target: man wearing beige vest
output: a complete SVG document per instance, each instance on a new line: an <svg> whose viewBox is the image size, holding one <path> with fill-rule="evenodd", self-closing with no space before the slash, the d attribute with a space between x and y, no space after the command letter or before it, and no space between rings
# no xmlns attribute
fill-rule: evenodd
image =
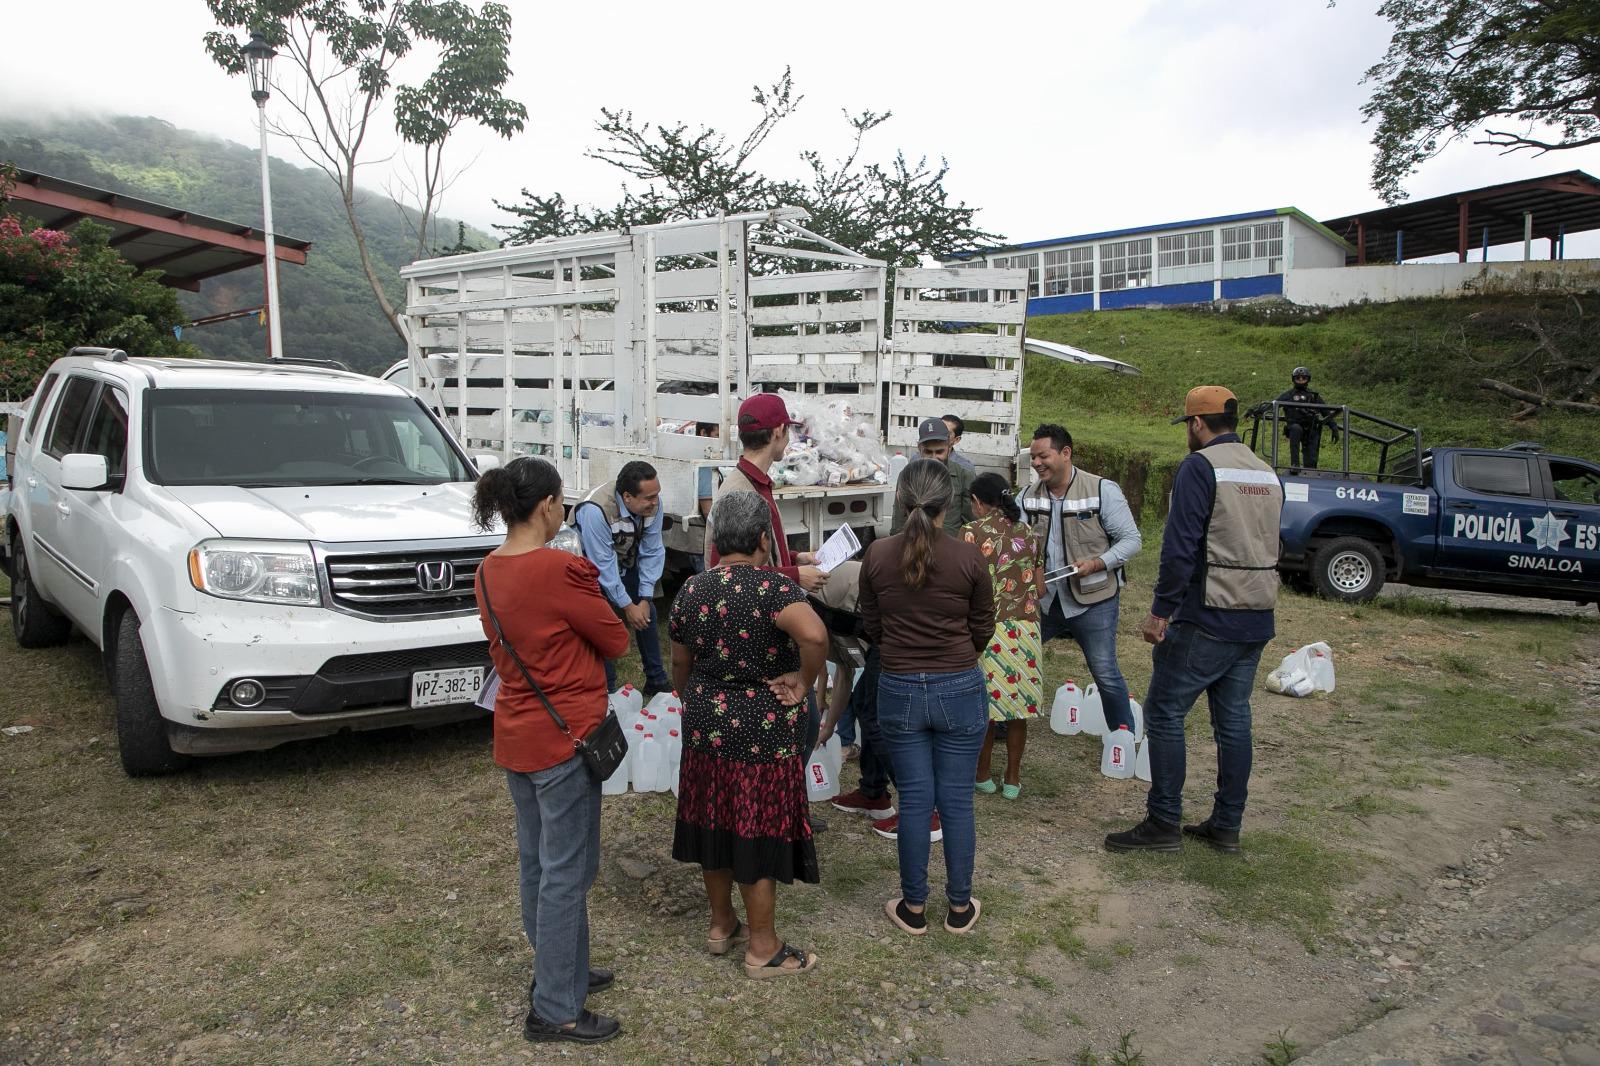
<svg viewBox="0 0 1600 1066"><path fill-rule="evenodd" d="M1074 466L1071 434L1061 425L1045 424L1036 429L1030 448L1031 465L1039 479L1017 498L1024 515L1035 531L1041 565L1048 580L1039 603L1041 637L1044 642L1066 635L1078 642L1100 695L1109 728L1134 728L1128 688L1117 660L1116 640L1123 567L1142 547L1141 533L1123 493L1116 483ZM1070 576L1051 577L1073 567L1077 572Z"/></svg>
<svg viewBox="0 0 1600 1066"><path fill-rule="evenodd" d="M1274 471L1237 437L1238 404L1233 392L1218 386L1199 386L1188 393L1183 415L1173 421L1186 423L1190 453L1175 474L1153 605L1142 632L1152 645L1154 670L1144 707L1152 782L1147 801L1147 818L1133 829L1105 837L1108 850L1178 852L1184 835L1225 853L1237 853L1252 760L1251 694L1262 651L1274 635L1282 487ZM1184 720L1201 692L1207 695L1218 754L1218 781L1210 817L1180 829L1186 766Z"/></svg>

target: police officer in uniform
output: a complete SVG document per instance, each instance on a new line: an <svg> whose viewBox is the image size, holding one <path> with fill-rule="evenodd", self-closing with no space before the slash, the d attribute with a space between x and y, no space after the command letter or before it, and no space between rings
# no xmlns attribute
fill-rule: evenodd
<svg viewBox="0 0 1600 1066"><path fill-rule="evenodd" d="M1328 417L1325 412L1306 408L1293 407L1283 409L1282 416L1290 448L1290 468L1295 471L1305 468L1317 468L1322 424ZM1279 403L1324 404L1321 394L1310 388L1311 374L1307 367L1301 366L1292 370L1292 387L1276 397Z"/></svg>
<svg viewBox="0 0 1600 1066"><path fill-rule="evenodd" d="M1223 852L1237 853L1252 761L1251 695L1262 652L1275 634L1274 610L1279 582L1277 568L1283 490L1277 476L1237 435L1238 405L1233 393L1220 386L1199 386L1188 393L1184 414L1173 422L1186 422L1190 453L1176 470L1153 604L1141 632L1153 646L1153 673L1144 707L1151 775L1146 819L1132 829L1104 838L1111 851L1180 851L1184 836ZM1217 750L1217 787L1211 816L1180 830L1186 766L1184 720L1200 694L1207 695Z"/></svg>
<svg viewBox="0 0 1600 1066"><path fill-rule="evenodd" d="M645 697L672 689L664 668L653 596L665 564L659 480L655 468L645 461L630 461L622 467L614 484L600 484L574 508L572 518L580 533L585 556L600 570L599 582L608 600L635 635L646 677ZM605 661L608 691L615 691L618 685L614 663Z"/></svg>

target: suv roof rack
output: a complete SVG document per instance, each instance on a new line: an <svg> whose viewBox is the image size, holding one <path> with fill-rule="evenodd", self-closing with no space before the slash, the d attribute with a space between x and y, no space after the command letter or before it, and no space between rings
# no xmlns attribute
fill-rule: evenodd
<svg viewBox="0 0 1600 1066"><path fill-rule="evenodd" d="M94 346L75 346L67 352L68 356L79 356L105 358L113 362L125 362L129 357L127 352L123 349Z"/></svg>
<svg viewBox="0 0 1600 1066"><path fill-rule="evenodd" d="M341 360L306 357L282 357L268 360L266 364L277 363L304 366L354 373L348 365Z"/></svg>
<svg viewBox="0 0 1600 1066"><path fill-rule="evenodd" d="M1506 446L1501 450L1513 452L1541 453L1545 450L1542 443L1531 441L1519 441Z"/></svg>

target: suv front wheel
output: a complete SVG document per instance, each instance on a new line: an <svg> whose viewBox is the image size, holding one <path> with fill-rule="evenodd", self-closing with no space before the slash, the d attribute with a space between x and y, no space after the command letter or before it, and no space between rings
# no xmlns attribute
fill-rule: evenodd
<svg viewBox="0 0 1600 1066"><path fill-rule="evenodd" d="M11 581L11 617L15 639L21 647L30 649L54 646L65 643L71 632L71 622L42 599L32 581L28 560L19 534L14 533L11 540L11 551L13 575Z"/></svg>
<svg viewBox="0 0 1600 1066"><path fill-rule="evenodd" d="M130 608L121 617L118 627L113 684L116 706L116 722L120 756L125 772L132 777L158 775L176 771L189 764L190 758L173 750L168 740L165 721L160 713L142 643L140 620Z"/></svg>

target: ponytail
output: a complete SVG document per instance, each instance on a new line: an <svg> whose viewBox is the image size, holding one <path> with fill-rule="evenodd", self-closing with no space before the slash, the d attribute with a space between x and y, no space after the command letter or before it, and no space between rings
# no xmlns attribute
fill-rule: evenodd
<svg viewBox="0 0 1600 1066"><path fill-rule="evenodd" d="M905 509L906 519L903 529L904 543L901 559L902 576L908 588L918 590L925 584L934 560L935 540L943 531L934 521L951 506L953 497L948 470L944 463L931 459L917 459L904 469L897 484L896 500Z"/></svg>
<svg viewBox="0 0 1600 1066"><path fill-rule="evenodd" d="M547 499L561 493L561 478L555 467L544 459L522 455L504 467L493 468L481 474L476 481L472 502L473 520L480 530L489 530L497 519L503 523L508 532L514 526L528 520L534 510Z"/></svg>
<svg viewBox="0 0 1600 1066"><path fill-rule="evenodd" d="M986 473L979 476L972 482L972 496L987 506L1000 510L1010 522L1021 521L1022 511L1015 501L1010 487L1001 475L994 473Z"/></svg>

